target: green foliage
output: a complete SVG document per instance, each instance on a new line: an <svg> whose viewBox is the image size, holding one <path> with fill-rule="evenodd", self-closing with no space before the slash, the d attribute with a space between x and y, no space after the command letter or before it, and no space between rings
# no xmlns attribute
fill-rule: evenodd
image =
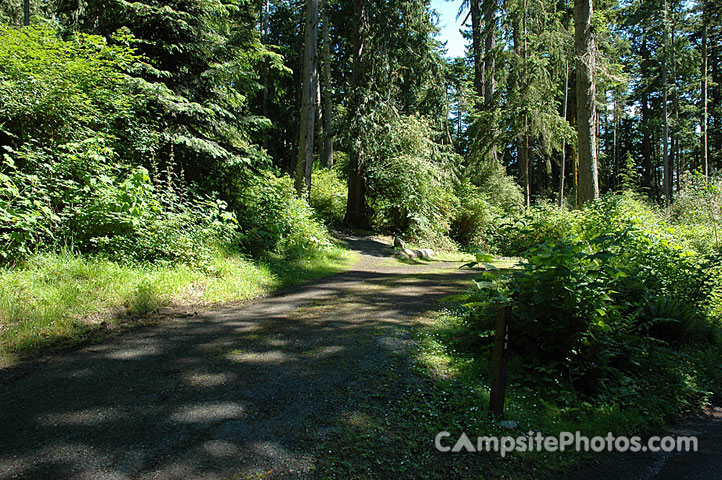
<svg viewBox="0 0 722 480"><path fill-rule="evenodd" d="M58 17L66 29L101 35L117 44L134 46L143 57L132 68L132 83L139 93L150 98L147 109L156 117L160 149L157 160L160 165L175 161L183 168L188 179L202 185L207 191L218 190L229 200L233 192L224 189L227 185L218 181L252 164L259 166L267 163L267 158L252 140L253 132L268 127L268 120L252 115L248 109L248 96L259 90L258 73L263 62L271 69L284 70L280 55L268 51L260 42L255 21L255 7L247 2L228 2L216 0L202 2L182 0L171 3L154 0L134 2L108 2L96 0L70 0L59 5Z"/></svg>
<svg viewBox="0 0 722 480"><path fill-rule="evenodd" d="M452 239L464 246L472 245L488 251L493 250L493 237L498 225L504 214L502 210L491 202L490 196L482 191L480 187L471 184L468 180L464 180L457 186L456 195L459 200L459 206L455 210L451 225L450 235Z"/></svg>
<svg viewBox="0 0 722 480"><path fill-rule="evenodd" d="M720 251L720 240L722 236L722 180L718 175L708 180L699 174L685 174L682 179L681 189L677 194L670 210L670 219L681 236L687 239L690 245L699 251Z"/></svg>
<svg viewBox="0 0 722 480"><path fill-rule="evenodd" d="M45 149L23 149L6 154L0 176L0 218L5 226L0 232L3 242L0 253L5 260L15 261L32 252L55 246L68 245L81 252L102 254L108 258L141 261L156 260L201 265L207 262L215 243L231 243L235 235L236 221L223 202L193 197L176 185L174 177L164 184L154 184L144 167L119 168L113 151L101 136L78 143L67 144L53 153Z"/></svg>
<svg viewBox="0 0 722 480"><path fill-rule="evenodd" d="M305 255L310 251L317 249L324 249L330 246L328 233L325 227L314 218L313 211L306 201L296 197L292 182L287 176L279 177L269 174L250 177L247 181L247 185L237 196L234 208L239 214L238 219L242 233L240 237L241 245L251 253L278 252L292 256Z"/></svg>
<svg viewBox="0 0 722 480"><path fill-rule="evenodd" d="M496 250L503 255L518 256L528 249L548 239L559 240L567 236L575 234L578 230L578 218L567 211L553 204L544 202L536 204L526 209L519 215L512 216L510 220L498 226L498 233L496 241Z"/></svg>
<svg viewBox="0 0 722 480"><path fill-rule="evenodd" d="M313 173L312 187L310 194L310 204L326 225L337 227L342 225L344 218L347 200L347 185L340 175L340 169L336 168L331 169L323 168L317 168Z"/></svg>
<svg viewBox="0 0 722 480"><path fill-rule="evenodd" d="M640 186L634 158L630 152L627 153L623 167L619 174L620 179L619 180L622 191L634 192L638 190Z"/></svg>
<svg viewBox="0 0 722 480"><path fill-rule="evenodd" d="M457 157L432 141L430 129L426 121L418 117L399 117L376 127L377 131L373 138L373 149L367 149L366 169L369 203L374 213L374 223L377 228L399 235L417 239L440 240L449 231L449 219L458 201L453 193L453 184L448 172L452 171Z"/></svg>
<svg viewBox="0 0 722 480"><path fill-rule="evenodd" d="M536 241L522 253L521 268L510 272L485 271L475 283L475 290L464 298L468 305L478 311L477 329L482 334L491 328L486 311L501 302L513 304L514 314L510 344L514 352L525 356L528 369L536 369L562 389L573 390L595 399L612 398L632 402L647 394L635 383L649 373L642 370L653 350L659 356L682 345L719 345L720 332L717 285L721 265L718 257L708 257L687 248L685 239L676 238L674 229L652 209L630 195L608 195L579 212L556 211L551 224L519 225L518 241ZM682 383L677 394L690 397L674 404L681 409L700 402L706 395L700 386L685 394ZM676 382L680 382L677 361L668 360Z"/></svg>
<svg viewBox="0 0 722 480"><path fill-rule="evenodd" d="M415 383L393 407L384 409L382 418L396 418L394 432L402 427L404 438L426 438L443 429L450 431L452 440L465 431L473 430L488 435L523 435L530 431L539 431L551 436L566 431L582 431L591 436L604 436L611 430L617 435L653 435L668 428L668 424L709 404L715 405L722 390L722 377L719 367L720 346L707 344L667 345L654 340L636 336L622 337L623 342L613 347L622 353L610 365L616 369L615 375L606 384L604 392L593 397L569 386L569 372L561 372L547 364L536 362L528 352L513 352L509 357L505 410L505 417L516 422L516 427L500 426L498 420L484 414L489 398L489 387L492 380L492 358L493 344L488 337L478 337L479 320L469 309L451 307L440 312L417 333L416 373L424 380L422 389ZM568 450L564 452L514 452L503 459L494 472L510 472L511 477L536 478L543 471L567 471L582 460L593 461L597 454ZM462 467L467 474L482 476L492 468L487 464L477 465L465 461ZM413 472L418 476L445 461L447 456L430 461ZM493 461L493 456L477 456L487 462Z"/></svg>
<svg viewBox="0 0 722 480"><path fill-rule="evenodd" d="M202 119L207 113L222 117L229 113L185 100L164 85L129 76L126 72L142 67L144 59L126 45L133 40L125 33L116 34L112 46L101 37L85 34L68 35L66 40L49 28L41 26L21 29L2 27L0 53L0 132L5 148L0 174L0 258L14 262L35 251L68 245L80 252L102 254L108 258L138 261L162 261L201 266L207 264L215 245L248 241L247 249L254 252L297 251L329 244L326 232L312 218L308 205L292 198L280 180L273 179L265 186L260 183L272 177L268 174L257 179L242 169L247 162L234 160L228 149L217 141L195 136L185 127L169 136L169 126L153 114L158 111ZM209 165L218 175L198 180L209 196L191 194L185 183L188 163ZM244 213L244 233L238 237L235 216L209 187L222 187L221 198L228 198L233 208ZM211 164L188 149L200 149L215 159ZM242 137L229 131L235 145L240 148Z"/></svg>
<svg viewBox="0 0 722 480"><path fill-rule="evenodd" d="M21 29L1 27L0 116L3 120L0 134L6 140L0 174L0 258L14 262L35 251L66 245L84 253L96 253L119 260L180 262L199 266L207 263L215 244L221 242L229 244L235 236L235 221L223 202L190 195L174 173L172 162L167 162L164 182L155 171L153 182L148 170L140 165L157 152L159 138L154 121L148 119L146 110L151 99L124 72L140 60L129 47L109 45L100 37L80 33L64 40L49 28L37 26ZM153 95L166 96L169 91L161 87Z"/></svg>
<svg viewBox="0 0 722 480"><path fill-rule="evenodd" d="M59 146L93 137L101 132L114 149L123 152L126 161L139 163L145 155L153 155L158 147L153 125L146 112L148 97L138 93L131 80L124 72L140 61L131 48L117 45L109 46L102 37L80 34L64 39L48 27L36 26L20 29L2 26L0 32L0 139L4 145L18 149L25 143L34 142L47 146Z"/></svg>
<svg viewBox="0 0 722 480"><path fill-rule="evenodd" d="M464 247L474 246L485 251L496 251L498 247L500 231L499 227L510 222L520 214L523 201L521 191L512 178L506 175L504 168L499 163L487 162L474 176L473 180L465 176L456 185L455 194L459 202L458 208L454 212L451 224L450 237Z"/></svg>

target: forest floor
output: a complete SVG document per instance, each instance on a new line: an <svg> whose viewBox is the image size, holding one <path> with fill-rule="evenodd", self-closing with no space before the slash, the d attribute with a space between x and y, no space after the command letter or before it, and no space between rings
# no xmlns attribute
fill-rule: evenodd
<svg viewBox="0 0 722 480"><path fill-rule="evenodd" d="M361 253L361 259L351 271L326 277L244 305L200 311L199 315L167 319L157 324L138 328L103 341L0 370L0 478L63 478L102 479L150 478L305 478L315 475L318 451L327 436L350 418L349 400L393 371L398 382L413 381L411 370L397 361L411 342L411 329L424 314L439 307L437 300L466 286L473 273L459 268L460 262L422 262L410 266L391 259L389 246L369 238L348 238L349 247Z"/></svg>

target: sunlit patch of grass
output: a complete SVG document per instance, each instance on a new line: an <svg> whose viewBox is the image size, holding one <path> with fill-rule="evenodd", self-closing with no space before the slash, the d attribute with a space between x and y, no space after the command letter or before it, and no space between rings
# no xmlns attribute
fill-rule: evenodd
<svg viewBox="0 0 722 480"><path fill-rule="evenodd" d="M474 256L468 253L459 251L454 252L448 251L442 251L440 252L436 252L435 260L447 262L462 262L466 263L470 262L474 260Z"/></svg>
<svg viewBox="0 0 722 480"><path fill-rule="evenodd" d="M338 247L332 247L327 252L291 259L270 255L260 263L238 255L220 252L206 268L200 269L184 265L121 264L102 259L78 256L67 252L35 255L20 268L0 270L0 365L9 364L18 356L33 353L52 345L66 345L82 341L89 333L98 331L102 325L111 326L119 322L125 314L145 315L162 307L177 305L204 305L244 300L269 293L280 288L347 269L358 259L357 254Z"/></svg>

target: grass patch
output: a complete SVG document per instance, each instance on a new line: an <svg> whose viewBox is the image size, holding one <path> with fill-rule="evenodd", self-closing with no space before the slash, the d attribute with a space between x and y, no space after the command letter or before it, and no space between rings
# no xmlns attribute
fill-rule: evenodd
<svg viewBox="0 0 722 480"><path fill-rule="evenodd" d="M166 306L205 305L244 300L267 294L277 289L347 269L358 259L357 254L340 247L332 247L322 253L290 259L268 254L262 261L253 261L238 255L219 252L203 270L182 265L121 264L103 259L78 256L67 252L39 254L31 258L20 268L0 270L0 366L10 364L16 358L37 352L50 346L69 345L80 342L102 326L111 326L127 315L144 315Z"/></svg>
<svg viewBox="0 0 722 480"><path fill-rule="evenodd" d="M423 265L432 264L435 262L452 262L467 263L474 260L474 256L465 252L455 251L437 251L433 258L428 259L418 258L404 259L393 256L384 262L388 265L396 265L400 263L407 265ZM417 250L417 248L408 247L413 250Z"/></svg>

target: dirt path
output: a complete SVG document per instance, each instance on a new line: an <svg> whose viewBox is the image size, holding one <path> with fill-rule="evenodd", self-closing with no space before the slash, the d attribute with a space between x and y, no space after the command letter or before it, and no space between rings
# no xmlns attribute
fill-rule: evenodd
<svg viewBox="0 0 722 480"><path fill-rule="evenodd" d="M352 387L382 371L403 350L416 319L438 306L437 299L466 285L471 274L452 263L435 262L428 265L403 265L389 261L387 246L369 239L349 239L350 246L363 254L355 269L239 307L219 309L139 329L104 342L65 353L41 365L21 365L4 372L0 385L0 478L64 479L203 478L312 478L317 447L340 420L342 405L352 393Z"/></svg>

